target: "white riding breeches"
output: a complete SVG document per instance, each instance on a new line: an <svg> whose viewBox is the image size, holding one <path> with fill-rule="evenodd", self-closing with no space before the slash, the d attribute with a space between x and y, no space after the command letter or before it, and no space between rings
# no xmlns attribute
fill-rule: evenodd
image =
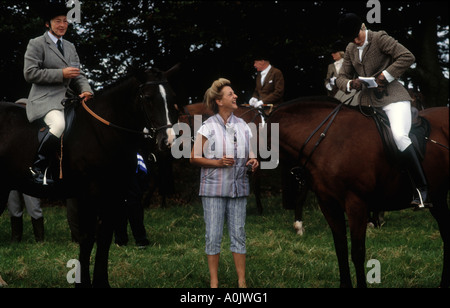
<svg viewBox="0 0 450 308"><path fill-rule="evenodd" d="M399 101L401 102L392 103L382 108L385 112L389 120L394 140L400 152L402 152L412 143L409 137L409 133L411 129L412 118L411 113L411 106L410 101Z"/></svg>
<svg viewBox="0 0 450 308"><path fill-rule="evenodd" d="M44 118L44 122L48 125L50 133L59 138L61 137L65 129L65 120L64 111L62 110L52 110L46 114Z"/></svg>

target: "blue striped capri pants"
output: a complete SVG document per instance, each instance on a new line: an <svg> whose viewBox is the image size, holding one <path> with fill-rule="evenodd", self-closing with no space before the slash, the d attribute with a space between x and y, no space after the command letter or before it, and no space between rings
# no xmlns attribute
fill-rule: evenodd
<svg viewBox="0 0 450 308"><path fill-rule="evenodd" d="M221 244L225 219L227 220L229 234L230 236L230 250L235 253L246 254L246 237L245 228L246 212L247 198L245 197L234 198L222 197L202 197L202 201L204 212L204 217L206 228L205 240L206 239L205 251L207 255L215 255L220 253Z"/></svg>

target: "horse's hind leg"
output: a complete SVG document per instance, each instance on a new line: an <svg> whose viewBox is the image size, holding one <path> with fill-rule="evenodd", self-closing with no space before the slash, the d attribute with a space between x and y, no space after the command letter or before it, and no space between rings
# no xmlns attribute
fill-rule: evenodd
<svg viewBox="0 0 450 308"><path fill-rule="evenodd" d="M442 288L450 288L450 211L447 204L446 198L447 192L442 197L437 199L433 199L433 208L429 208L431 213L438 223L439 229L444 246L443 257L443 268L441 281L440 286Z"/></svg>

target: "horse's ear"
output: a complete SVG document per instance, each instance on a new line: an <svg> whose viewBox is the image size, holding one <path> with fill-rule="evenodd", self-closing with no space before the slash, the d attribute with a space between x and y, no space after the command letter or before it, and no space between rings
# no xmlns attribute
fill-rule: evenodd
<svg viewBox="0 0 450 308"><path fill-rule="evenodd" d="M168 79L170 79L171 78L181 70L181 63L177 63L171 68L165 72L164 73L165 77Z"/></svg>
<svg viewBox="0 0 450 308"><path fill-rule="evenodd" d="M138 67L132 66L129 70L131 76L133 76L141 83L142 83L146 82L147 78L147 75L144 69Z"/></svg>

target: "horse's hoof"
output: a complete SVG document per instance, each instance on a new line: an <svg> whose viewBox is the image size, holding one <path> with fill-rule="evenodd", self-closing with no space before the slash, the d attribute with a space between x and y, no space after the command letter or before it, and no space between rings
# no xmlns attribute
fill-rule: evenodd
<svg viewBox="0 0 450 308"><path fill-rule="evenodd" d="M7 283L3 280L1 276L0 277L0 287L7 286Z"/></svg>
<svg viewBox="0 0 450 308"><path fill-rule="evenodd" d="M305 229L303 226L303 225L302 221L296 221L293 226L296 231L297 235L302 236L304 235Z"/></svg>

